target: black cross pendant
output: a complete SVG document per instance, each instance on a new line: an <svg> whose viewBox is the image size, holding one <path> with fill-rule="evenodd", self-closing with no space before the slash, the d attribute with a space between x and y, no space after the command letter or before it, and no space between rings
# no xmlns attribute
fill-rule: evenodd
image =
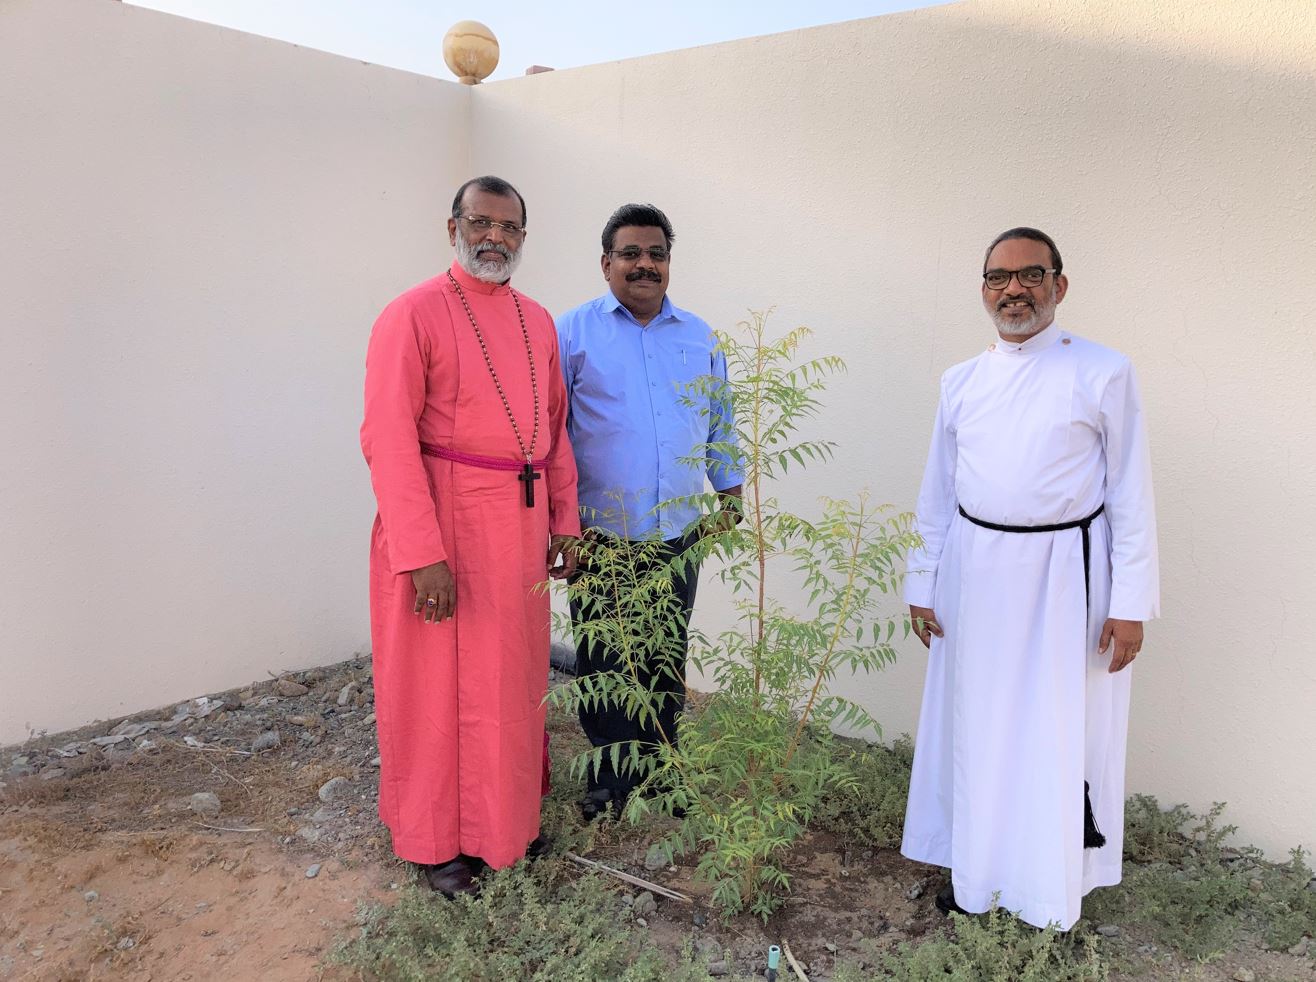
<svg viewBox="0 0 1316 982"><path fill-rule="evenodd" d="M534 508L534 482L540 479L541 475L535 472L529 461L527 461L518 475L518 480L524 482L525 486L525 506L528 508Z"/></svg>

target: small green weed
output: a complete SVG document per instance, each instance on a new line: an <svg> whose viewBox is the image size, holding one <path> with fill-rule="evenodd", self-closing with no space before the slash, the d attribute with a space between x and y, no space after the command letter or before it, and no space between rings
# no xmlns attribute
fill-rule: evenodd
<svg viewBox="0 0 1316 982"><path fill-rule="evenodd" d="M594 982L605 979L620 982L706 982L711 976L685 952L678 957L664 956L643 932L631 926L629 913L612 890L598 877L568 875L561 865L545 861L530 867L524 864L486 876L481 899L459 898L451 902L412 887L394 905L365 908L358 937L341 943L333 959L358 971L365 978L407 982L436 979L458 982L502 982L508 978L537 982Z"/></svg>
<svg viewBox="0 0 1316 982"><path fill-rule="evenodd" d="M954 933L938 933L916 944L905 942L879 955L873 968L865 970L851 964L840 966L833 982L875 982L882 979L898 982L1080 982L1104 982L1109 976L1109 967L1100 956L1095 937L1083 932L1059 933L1052 928L1042 931L1031 928L1006 912L997 909L981 917L952 916Z"/></svg>
<svg viewBox="0 0 1316 982"><path fill-rule="evenodd" d="M1301 849L1295 849L1288 864L1267 863L1260 850L1252 847L1226 847L1223 841L1236 831L1236 826L1220 824L1225 805L1218 803L1204 815L1195 815L1183 804L1162 811L1155 798L1139 795L1130 799L1127 805L1124 880L1119 886L1094 892L1085 902L1084 914L1091 919L1145 927L1158 941L1196 959L1209 959L1231 948L1245 931L1256 936L1270 948L1283 949L1294 945L1304 934L1316 936L1316 894L1306 888L1312 874Z"/></svg>
<svg viewBox="0 0 1316 982"><path fill-rule="evenodd" d="M848 844L879 848L898 848L901 842L913 756L913 744L907 735L888 746L858 741L838 741L836 750L838 761L849 770L854 780L822 799L815 813L815 827L829 832Z"/></svg>

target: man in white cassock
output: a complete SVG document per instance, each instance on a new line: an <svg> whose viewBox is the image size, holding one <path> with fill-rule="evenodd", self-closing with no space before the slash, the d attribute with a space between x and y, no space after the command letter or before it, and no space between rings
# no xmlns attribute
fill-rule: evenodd
<svg viewBox="0 0 1316 982"><path fill-rule="evenodd" d="M906 595L915 629L930 650L902 848L905 857L951 869L951 882L936 898L943 912L982 913L995 902L1035 926L1073 927L1085 893L1121 879L1125 755L1131 671L1143 640L1143 622L1159 614L1158 561L1149 455L1136 376L1127 357L1061 329L1053 317L1068 288L1055 242L1037 229L1014 228L997 237L985 257L982 297L1000 337L984 352L946 371L916 517L923 544L909 556Z"/></svg>

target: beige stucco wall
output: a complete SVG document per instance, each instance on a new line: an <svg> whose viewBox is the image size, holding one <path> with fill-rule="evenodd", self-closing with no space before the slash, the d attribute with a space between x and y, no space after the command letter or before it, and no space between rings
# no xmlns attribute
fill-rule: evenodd
<svg viewBox="0 0 1316 982"><path fill-rule="evenodd" d="M1308 2L985 0L484 86L475 93L473 168L503 170L530 198L533 230L520 284L556 310L600 292L598 233L610 209L627 200L651 200L667 210L677 229L671 296L723 327L752 307L775 305L780 329L807 323L817 332L814 350L844 355L851 371L831 389L823 431L841 445L837 461L791 483L785 495L800 503L869 486L878 498L910 508L923 467L940 371L982 349L992 334L977 293L983 248L995 233L1018 223L1042 226L1058 238L1072 283L1061 323L1133 356L1144 386L1160 508L1164 609L1136 669L1129 769L1131 789L1203 806L1222 798L1247 837L1277 852L1299 842L1316 847L1316 796L1308 749L1316 744L1315 590L1316 422L1309 389L1316 374L1316 152L1316 6ZM895 668L850 686L896 734L914 729L926 658L914 641ZM706 575L698 608L705 629L725 623L723 595Z"/></svg>
<svg viewBox="0 0 1316 982"><path fill-rule="evenodd" d="M1316 790L1306 749L1316 741L1315 611L1316 428L1307 393L1315 366L1316 171L1311 163L1316 82L1316 9L1308 2L986 0L482 86L474 91L100 0L9 0L0 7L0 269L5 357L0 367L0 743L22 738L27 724L52 730L245 681L274 669L341 658L366 644L365 547L372 502L355 442L365 331L385 300L448 261L439 218L462 177L491 170L518 182L529 200L531 232L519 285L557 311L600 292L597 236L607 212L625 200L653 200L678 227L672 297L721 327L770 304L781 329L805 322L817 331L815 350L845 356L851 373L834 384L819 431L840 442L841 455L782 490L794 504L864 488L908 508L922 471L939 373L991 339L976 289L983 246L997 230L1029 222L1056 234L1072 281L1063 324L1133 355L1143 379L1160 495L1165 611L1136 670L1130 787L1200 806L1225 798L1246 837L1275 851L1316 840ZM914 728L925 659L908 644L897 667L852 687L895 734ZM710 630L725 621L725 598L706 576L699 615Z"/></svg>
<svg viewBox="0 0 1316 982"><path fill-rule="evenodd" d="M329 662L368 648L365 564L373 500L356 440L366 333L384 302L446 260L445 201L466 168L470 93L454 83L398 72L104 0L5 0L0 9L0 317L0 744L24 738L29 726L53 731L259 678L282 668Z"/></svg>

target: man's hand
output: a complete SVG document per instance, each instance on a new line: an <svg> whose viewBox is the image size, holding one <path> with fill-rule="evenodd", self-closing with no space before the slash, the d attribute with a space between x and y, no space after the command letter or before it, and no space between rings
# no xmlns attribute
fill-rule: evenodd
<svg viewBox="0 0 1316 982"><path fill-rule="evenodd" d="M1104 654L1114 640L1114 648L1109 673L1116 673L1129 665L1139 654L1143 640L1143 622L1110 618L1105 622L1099 642L1099 651Z"/></svg>
<svg viewBox="0 0 1316 982"><path fill-rule="evenodd" d="M929 608L910 605L910 614L911 622L919 638L925 646L930 648L930 640L933 635L939 638L943 637L943 631L936 618L935 612Z"/></svg>
<svg viewBox="0 0 1316 982"><path fill-rule="evenodd" d="M701 537L719 534L730 530L743 521L742 485L738 485L718 493L719 507L718 511L706 517L701 530Z"/></svg>
<svg viewBox="0 0 1316 982"><path fill-rule="evenodd" d="M411 576L417 592L413 612L421 616L426 623L437 623L451 617L455 610L455 581L447 562L443 561L412 571Z"/></svg>
<svg viewBox="0 0 1316 982"><path fill-rule="evenodd" d="M550 541L546 562L548 568L547 575L552 579L564 579L570 576L577 570L577 558L576 549L577 541L574 537L565 535L552 535Z"/></svg>

